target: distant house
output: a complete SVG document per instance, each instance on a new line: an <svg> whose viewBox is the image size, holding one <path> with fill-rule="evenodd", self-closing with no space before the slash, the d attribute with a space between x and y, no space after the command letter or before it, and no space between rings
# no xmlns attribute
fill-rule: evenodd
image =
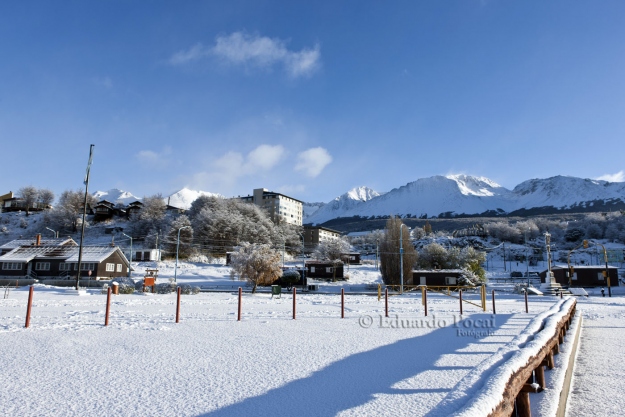
<svg viewBox="0 0 625 417"><path fill-rule="evenodd" d="M35 238L27 239L17 239L6 243L0 246L0 255L3 255L17 248L21 247L44 246L77 246L77 244L71 237L63 238L52 238L50 239L42 237L39 233Z"/></svg>
<svg viewBox="0 0 625 417"><path fill-rule="evenodd" d="M403 284L408 285L416 285L439 286L452 286L461 285L459 282L465 271L458 269L453 269L443 270L438 269L434 270L412 270L412 282Z"/></svg>
<svg viewBox="0 0 625 417"><path fill-rule="evenodd" d="M101 221L106 220L112 218L115 213L115 204L106 200L102 200L97 203L93 209L94 217L94 221Z"/></svg>
<svg viewBox="0 0 625 417"><path fill-rule="evenodd" d="M570 279L571 287L593 287L608 286L604 274L606 270L605 266L599 265L587 265L583 266L575 266L573 275ZM564 286L569 286L569 277L570 273L567 266L552 266L551 271L553 272L556 282ZM609 266L608 270L611 286L619 286L618 271L618 267ZM541 283L546 283L547 270L540 272Z"/></svg>
<svg viewBox="0 0 625 417"><path fill-rule="evenodd" d="M332 229L320 226L304 226L303 234L304 242L304 250L308 253L312 253L317 247L321 243L329 240L336 239L340 238L341 234L340 232Z"/></svg>
<svg viewBox="0 0 625 417"><path fill-rule="evenodd" d="M55 280L75 278L78 270L79 247L71 245L60 245L40 246L34 245L32 246L21 246L0 256L0 279L13 279L26 278L42 280L51 279ZM107 280L128 275L129 262L119 247L107 245L108 246L84 246L82 251L81 268L81 278L100 279Z"/></svg>
<svg viewBox="0 0 625 417"><path fill-rule="evenodd" d="M2 201L2 211L7 212L22 211L26 211L27 207L27 203L23 198L17 197L11 197L9 198L4 198ZM40 202L34 202L28 207L29 211L40 211L51 208L51 206Z"/></svg>
<svg viewBox="0 0 625 417"><path fill-rule="evenodd" d="M143 207L145 205L141 202L139 201L135 201L131 203L126 207L126 214L129 218L133 215L135 215L139 213Z"/></svg>
<svg viewBox="0 0 625 417"><path fill-rule="evenodd" d="M358 252L351 252L349 253L341 254L341 258L344 262L349 264L352 265L360 265L361 263L361 254Z"/></svg>
<svg viewBox="0 0 625 417"><path fill-rule="evenodd" d="M330 262L318 261L311 261L306 263L306 275L308 278L329 279L344 279L344 269L342 264L336 265ZM336 274L334 271L336 268Z"/></svg>
<svg viewBox="0 0 625 417"><path fill-rule="evenodd" d="M133 262L148 261L161 261L161 251L158 249L133 249L132 260ZM129 248L123 252L127 258L130 258Z"/></svg>

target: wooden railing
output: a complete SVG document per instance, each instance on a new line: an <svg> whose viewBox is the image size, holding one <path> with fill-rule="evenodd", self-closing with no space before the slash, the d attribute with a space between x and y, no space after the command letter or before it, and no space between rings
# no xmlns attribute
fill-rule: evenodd
<svg viewBox="0 0 625 417"><path fill-rule="evenodd" d="M546 388L545 369L551 370L555 367L554 356L560 353L560 347L575 315L576 305L575 300L558 322L554 332L537 352L531 356L526 365L514 372L507 384L501 402L489 415L489 417L497 417L510 416L531 417L530 400L530 393L540 392ZM545 331L542 327L539 332Z"/></svg>

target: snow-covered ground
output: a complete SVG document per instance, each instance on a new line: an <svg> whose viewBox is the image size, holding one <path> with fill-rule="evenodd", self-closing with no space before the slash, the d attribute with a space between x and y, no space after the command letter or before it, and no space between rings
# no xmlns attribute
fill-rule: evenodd
<svg viewBox="0 0 625 417"><path fill-rule="evenodd" d="M132 415L220 416L265 415L346 415L448 415L445 400L465 376L523 332L532 318L553 306L559 299L547 297L530 297L530 314L525 314L523 298L506 292L498 295L496 317L467 305L462 319L458 314L458 300L441 295L431 295L428 300L429 315L425 318L419 295L390 296L390 318L384 318L384 300L372 295L346 295L346 318L341 320L339 287L362 287L379 279L373 266L352 266L348 283L327 283L324 288L333 294L297 294L297 320L292 319L292 294L284 293L278 299L265 292L243 295L242 321L238 322L236 289L241 282L231 280L227 266L179 263L177 273L179 282L200 286L231 285L233 292L206 292L182 297L180 324L175 323L175 295L141 294L113 296L109 327L103 327L106 297L93 289L81 297L66 289L36 285L30 327L24 328L28 288L11 289L0 302L0 350L2 354L0 408L4 415L58 415L73 416ZM625 315L625 304L621 289L615 289L614 297L580 299L580 308L592 307L595 314ZM159 263L161 280L173 277L173 263ZM611 360L611 374L624 375L622 361ZM584 383L590 394L580 401L587 404L598 384ZM614 332L613 328L595 329L600 335ZM465 294L466 298L477 302L479 294ZM150 264L137 266L138 273ZM609 352L620 359L616 349Z"/></svg>

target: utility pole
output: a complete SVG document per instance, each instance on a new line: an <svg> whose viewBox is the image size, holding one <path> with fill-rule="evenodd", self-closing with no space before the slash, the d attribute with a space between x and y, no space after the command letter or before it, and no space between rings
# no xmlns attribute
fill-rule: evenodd
<svg viewBox="0 0 625 417"><path fill-rule="evenodd" d="M87 207L88 193L88 188L90 176L90 170L92 162L93 153L94 145L91 143L90 148L89 158L84 181L85 188L84 201L81 230L81 235L79 248L78 267L76 278L76 290L79 291L79 284L81 269L83 246L84 234L85 228Z"/></svg>

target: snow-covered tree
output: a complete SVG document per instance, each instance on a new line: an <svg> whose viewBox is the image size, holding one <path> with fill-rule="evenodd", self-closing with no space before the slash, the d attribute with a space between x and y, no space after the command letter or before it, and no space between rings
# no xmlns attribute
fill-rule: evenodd
<svg viewBox="0 0 625 417"><path fill-rule="evenodd" d="M154 194L156 195L145 197L143 199L143 206L137 213L132 215L130 219L131 225L131 232L133 236L142 237L152 234L157 230L165 228L166 222L166 204L161 194Z"/></svg>
<svg viewBox="0 0 625 417"><path fill-rule="evenodd" d="M281 264L281 257L279 253L273 249L267 244L254 244L244 243L232 254L231 261L231 269L240 276L240 279L247 280L252 286L252 293L255 293L258 285L270 285L278 279L282 275Z"/></svg>
<svg viewBox="0 0 625 417"><path fill-rule="evenodd" d="M174 255L178 249L179 257L184 258L188 257L192 251L191 243L194 235L193 230L191 227L191 223L186 215L180 215L171 222L169 229L165 237L164 248L168 252ZM180 233L180 241L178 245L178 233Z"/></svg>
<svg viewBox="0 0 625 417"><path fill-rule="evenodd" d="M31 186L25 186L20 189L18 193L21 199L24 201L25 205L26 214L28 217L30 209L34 207L34 206L37 201L39 193L35 187Z"/></svg>
<svg viewBox="0 0 625 417"><path fill-rule="evenodd" d="M71 191L66 189L61 195L58 203L46 216L46 221L57 230L64 231L69 231L73 233L77 233L79 221L81 221L84 208L85 194L82 190ZM87 196L87 206L93 206L95 202L95 198L89 194Z"/></svg>
<svg viewBox="0 0 625 417"><path fill-rule="evenodd" d="M350 252L350 245L345 238L337 238L335 239L330 239L320 242L314 252L314 257L321 260L331 261L342 261L345 256Z"/></svg>

